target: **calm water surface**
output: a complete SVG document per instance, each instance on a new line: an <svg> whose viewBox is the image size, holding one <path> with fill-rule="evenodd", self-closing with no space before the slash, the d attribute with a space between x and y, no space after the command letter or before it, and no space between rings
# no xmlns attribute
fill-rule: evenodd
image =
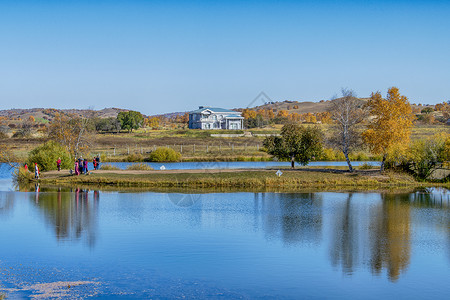
<svg viewBox="0 0 450 300"><path fill-rule="evenodd" d="M111 299L162 299L190 298L211 299L282 299L317 298L346 299L350 298L447 299L450 292L450 191L435 189L404 193L221 193L199 194L109 192L75 189L42 189L37 186L27 192L17 192L11 182L11 169L0 163L0 295L5 294L11 299L21 299L46 293L47 297ZM59 288L50 284L60 283ZM78 280L85 283L77 286Z"/></svg>
<svg viewBox="0 0 450 300"><path fill-rule="evenodd" d="M40 283L86 281L95 282L63 289L65 298L156 298L251 299L258 298L273 299L326 298L347 299L351 298L370 299L391 298L405 299L446 299L450 293L450 202L448 190L432 190L410 193L217 193L208 194L136 193L108 192L74 189L38 190L34 192L0 191L0 289L14 299L42 293L33 285Z"/></svg>

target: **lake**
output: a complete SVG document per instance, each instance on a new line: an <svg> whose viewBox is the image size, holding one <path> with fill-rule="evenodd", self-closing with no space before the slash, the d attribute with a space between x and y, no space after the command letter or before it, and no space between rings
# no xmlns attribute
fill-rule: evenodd
<svg viewBox="0 0 450 300"><path fill-rule="evenodd" d="M450 190L432 189L409 191L373 192L258 193L244 192L214 193L167 193L145 192L138 193L59 188L48 189L36 186L34 192L0 191L0 292L12 299L41 295L48 297L110 299L172 299L185 298L208 299L378 299L382 298L415 299L447 299L450 291Z"/></svg>
<svg viewBox="0 0 450 300"><path fill-rule="evenodd" d="M443 299L449 295L450 261L450 223L448 191L430 190L407 193L219 193L213 194L129 193L60 189L50 190L40 189L36 192L0 192L0 235L2 240L0 267L2 275L0 285L10 297L25 297L42 291L35 284L84 281L90 283L63 289L67 297L124 298L219 298L223 299L256 298L286 299L307 298L426 298Z"/></svg>

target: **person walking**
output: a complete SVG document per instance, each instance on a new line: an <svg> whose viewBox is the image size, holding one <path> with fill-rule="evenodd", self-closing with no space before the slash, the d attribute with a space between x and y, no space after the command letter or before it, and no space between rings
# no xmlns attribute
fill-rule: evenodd
<svg viewBox="0 0 450 300"><path fill-rule="evenodd" d="M35 179L39 179L39 175L40 175L39 169L37 163L35 163Z"/></svg>
<svg viewBox="0 0 450 300"><path fill-rule="evenodd" d="M100 159L99 155L97 155L96 159L97 165L96 163L97 167L97 171L99 169L100 165Z"/></svg>
<svg viewBox="0 0 450 300"><path fill-rule="evenodd" d="M86 159L84 159L83 166L84 174L87 174L88 172L88 160Z"/></svg>
<svg viewBox="0 0 450 300"><path fill-rule="evenodd" d="M96 159L94 156L92 163L93 161L93 166L94 170L97 170L97 164Z"/></svg>
<svg viewBox="0 0 450 300"><path fill-rule="evenodd" d="M78 160L79 172L79 174L82 174L83 172L83 161L81 156Z"/></svg>
<svg viewBox="0 0 450 300"><path fill-rule="evenodd" d="M79 164L77 160L75 158L75 163L74 167L75 175L79 175Z"/></svg>
<svg viewBox="0 0 450 300"><path fill-rule="evenodd" d="M58 158L57 163L57 168L59 172L61 169L61 160L62 159Z"/></svg>

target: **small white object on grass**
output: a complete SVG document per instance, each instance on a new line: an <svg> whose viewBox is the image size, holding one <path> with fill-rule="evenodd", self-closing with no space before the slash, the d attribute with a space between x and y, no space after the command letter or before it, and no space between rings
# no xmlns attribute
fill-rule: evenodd
<svg viewBox="0 0 450 300"><path fill-rule="evenodd" d="M160 170L165 170L166 169L164 165L163 164L160 168Z"/></svg>
<svg viewBox="0 0 450 300"><path fill-rule="evenodd" d="M283 173L279 170L276 172L276 174L279 178Z"/></svg>

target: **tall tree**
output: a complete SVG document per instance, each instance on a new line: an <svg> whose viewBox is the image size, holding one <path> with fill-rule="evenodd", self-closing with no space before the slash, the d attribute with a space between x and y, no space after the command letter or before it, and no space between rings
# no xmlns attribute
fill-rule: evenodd
<svg viewBox="0 0 450 300"><path fill-rule="evenodd" d="M133 129L137 129L141 127L143 125L144 119L144 118L140 112L134 111L127 111L125 112L119 112L117 118L121 124L121 128L128 130L131 133Z"/></svg>
<svg viewBox="0 0 450 300"><path fill-rule="evenodd" d="M68 115L61 113L57 113L50 124L49 131L49 138L54 141L59 143L65 147L73 157L78 157L90 144L90 132L92 131L91 124L93 127L90 116L82 118L72 115Z"/></svg>
<svg viewBox="0 0 450 300"><path fill-rule="evenodd" d="M332 120L334 121L334 128L332 137L330 139L333 145L343 152L349 168L350 173L354 171L349 157L350 150L359 144L360 136L359 132L357 131L357 127L363 120L365 115L362 102L356 98L352 90L342 89L342 97L333 100L330 110Z"/></svg>
<svg viewBox="0 0 450 300"><path fill-rule="evenodd" d="M291 159L291 167L294 168L295 161L299 162L302 165L306 165L316 156L321 155L323 135L321 131L318 127L310 127L300 126L293 123L289 123L284 125L281 131L281 137L273 136L267 137L264 141L264 145L268 153L280 159Z"/></svg>
<svg viewBox="0 0 450 300"><path fill-rule="evenodd" d="M367 105L369 113L373 117L368 126L367 130L363 132L363 138L365 142L374 153L383 155L380 170L383 171L386 159L388 154L391 149L400 145L408 145L412 127L415 118L410 104L406 96L402 96L399 92L399 88L391 87L388 91L386 99L383 99L380 92L372 93L371 97Z"/></svg>

